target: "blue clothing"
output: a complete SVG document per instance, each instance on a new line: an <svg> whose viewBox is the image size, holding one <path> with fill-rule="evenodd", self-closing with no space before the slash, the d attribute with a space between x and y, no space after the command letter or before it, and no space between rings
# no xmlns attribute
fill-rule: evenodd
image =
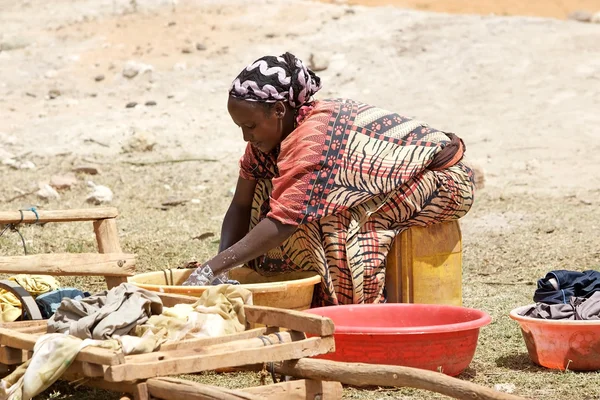
<svg viewBox="0 0 600 400"><path fill-rule="evenodd" d="M568 304L572 296L575 297L587 298L597 291L600 291L600 271L590 270L581 272L564 270L556 270L550 272L542 279L538 280L537 285L537 289L534 294L533 300L537 303L539 302L547 304ZM558 288L555 288L549 280L553 278L558 282Z"/></svg>

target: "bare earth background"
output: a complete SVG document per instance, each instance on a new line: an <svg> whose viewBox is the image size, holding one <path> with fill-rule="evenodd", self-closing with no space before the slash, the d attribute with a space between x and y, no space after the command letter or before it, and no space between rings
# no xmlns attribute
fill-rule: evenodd
<svg viewBox="0 0 600 400"><path fill-rule="evenodd" d="M439 128L458 133L467 142L468 156L485 170L486 187L477 194L476 206L462 222L464 245L464 304L489 311L494 323L483 329L475 360L461 378L489 386L506 383L514 393L535 398L584 400L600 398L597 373L554 372L533 366L528 359L518 327L507 317L511 308L531 302L535 281L553 269L588 269L600 266L600 46L600 25L563 20L569 12L582 8L600 12L598 1L395 1L396 5L425 10L486 14L482 15L453 15L387 7L316 3L298 0L278 1L138 1L135 10L129 1L88 0L20 1L0 0L0 162L0 209L13 210L32 205L48 209L86 207L87 180L110 187L114 193L112 204L120 209L119 227L124 250L139 254L141 271L178 266L191 259L203 260L216 253L221 219L228 205L237 174L237 162L245 146L240 133L230 120L225 107L228 85L242 67L264 54L279 54L287 50L326 69L318 72L325 85L318 97L349 97L422 119ZM87 224L37 226L23 229L31 251L88 251L94 247L93 232ZM78 182L55 199L43 200L34 195L38 185L83 164L99 167L100 175L76 174ZM405 389L363 391L347 388L345 397L361 399L427 399L443 397ZM259 384L255 374L205 374L192 379L234 387ZM60 383L41 398L109 399L107 392L88 390L76 392ZM2 253L20 253L18 238L14 235L0 238ZM127 79L122 71L129 60L152 68ZM99 290L103 283L97 279L62 280L66 283ZM561 19L490 16L495 15L538 15ZM161 206L173 200L186 201L181 206ZM211 238L193 239L203 233L215 233ZM23 169L30 161L36 168ZM160 163L166 160L196 161Z"/></svg>

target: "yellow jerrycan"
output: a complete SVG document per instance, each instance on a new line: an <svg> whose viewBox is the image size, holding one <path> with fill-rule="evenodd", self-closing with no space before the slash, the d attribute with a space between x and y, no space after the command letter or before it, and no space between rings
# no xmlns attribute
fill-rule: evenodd
<svg viewBox="0 0 600 400"><path fill-rule="evenodd" d="M462 240L459 222L456 220L432 225L425 227L412 227L400 233L394 241L386 262L386 283L387 301L391 303L418 303L433 304L462 305Z"/></svg>

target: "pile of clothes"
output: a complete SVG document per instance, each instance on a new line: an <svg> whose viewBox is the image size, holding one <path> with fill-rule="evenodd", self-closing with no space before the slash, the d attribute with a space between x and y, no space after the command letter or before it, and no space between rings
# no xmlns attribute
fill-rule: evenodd
<svg viewBox="0 0 600 400"><path fill-rule="evenodd" d="M581 272L564 270L550 271L544 278L538 280L534 298L536 304L524 310L520 314L527 317L557 320L563 319L578 320L600 320L600 271L589 270Z"/></svg>
<svg viewBox="0 0 600 400"><path fill-rule="evenodd" d="M10 277L9 280L16 283L22 287L34 298L42 316L45 319L50 318L54 313L60 304L63 298L68 298L80 300L86 297L90 296L90 294L74 288L60 288L60 284L53 276L43 275L29 275L21 274ZM12 293L3 289L0 292L0 322L11 322L15 321L21 317L23 313L21 301Z"/></svg>
<svg viewBox="0 0 600 400"><path fill-rule="evenodd" d="M245 330L246 321L244 305L253 303L251 291L236 285L211 286L194 304L179 304L173 307L164 307L160 298L157 294L128 283L124 283L108 291L79 300L64 298L48 322L48 334L41 336L35 344L33 357L0 382L0 400L20 400L31 399L55 382L73 362L80 350L88 346L96 346L122 351L127 355L151 352L159 348L163 343L192 338L225 335Z"/></svg>

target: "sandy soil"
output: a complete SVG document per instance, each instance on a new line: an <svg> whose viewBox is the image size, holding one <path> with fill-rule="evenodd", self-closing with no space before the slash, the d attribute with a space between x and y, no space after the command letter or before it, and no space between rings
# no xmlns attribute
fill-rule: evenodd
<svg viewBox="0 0 600 400"><path fill-rule="evenodd" d="M217 157L227 172L235 175L236 161L244 145L225 111L226 89L239 69L260 55L291 50L306 60L312 52L328 61L329 67L321 73L325 85L320 97L344 97L355 98L428 121L434 126L459 133L466 141L470 158L481 163L487 172L489 186L505 192L539 191L564 194L598 189L600 176L587 173L600 163L596 130L599 125L600 50L596 45L600 36L599 25L532 18L454 16L388 8L344 7L314 3L297 3L294 14L277 2L237 3L204 2L201 6L180 3L174 13L168 4L147 2L134 13L125 14L128 3L118 2L115 15L111 1L39 3L18 3L2 0L3 41L28 44L25 48L0 53L1 120L0 135L3 150L16 154L28 151L38 154L63 153L117 155L133 131L151 132L159 141L153 155ZM128 60L150 64L154 72L129 80L120 74ZM51 89L61 92L56 99L47 98ZM128 102L139 102L136 108L125 109ZM158 103L153 107L142 105L149 100ZM208 49L196 51L197 42ZM106 78L96 83L99 74Z"/></svg>
<svg viewBox="0 0 600 400"><path fill-rule="evenodd" d="M484 332L472 368L464 378L489 386L506 382L515 383L518 393L536 398L598 399L597 374L556 374L530 366L517 326L506 317L511 308L531 300L533 281L552 268L595 269L600 263L598 228L600 184L600 25L534 17L464 16L401 9L327 4L295 0L218 1L185 1L147 0L133 10L129 1L90 0L22 1L0 0L0 160L32 161L37 168L16 170L0 163L0 208L10 210L33 204L47 208L85 207L86 179L111 187L116 195L112 203L121 211L119 226L124 249L139 254L141 270L178 266L190 259L205 259L216 252L218 237L202 241L189 239L207 232L217 233L237 175L237 161L245 145L225 109L228 85L242 67L263 54L290 51L307 60L311 53L328 65L320 74L325 85L319 97L350 97L428 121L432 126L458 133L467 142L467 155L485 169L486 185L470 214L463 220L465 304L489 311L495 322ZM94 249L93 235L88 229L52 227L27 229L24 234L35 252ZM98 165L102 173L94 177L79 175L80 183L57 200L46 202L31 195L10 199L81 163ZM134 133L158 142L151 151L123 151ZM152 66L152 72L125 79L121 71L129 60ZM377 399L400 398L398 393L348 391L346 398ZM209 158L217 161L135 166L130 162L153 162L186 158ZM170 197L199 200L163 212L158 206ZM16 236L0 240L2 250L19 252ZM403 398L430 399L439 397L402 391ZM239 378L221 384L241 385ZM103 394L85 399L107 398Z"/></svg>
<svg viewBox="0 0 600 400"><path fill-rule="evenodd" d="M379 6L385 6L390 5L398 7L427 11L461 14L484 14L523 16L534 16L564 19L571 13L578 10L600 11L600 5L597 0L481 0L474 1L470 0L324 0L333 3L344 3L356 5Z"/></svg>

